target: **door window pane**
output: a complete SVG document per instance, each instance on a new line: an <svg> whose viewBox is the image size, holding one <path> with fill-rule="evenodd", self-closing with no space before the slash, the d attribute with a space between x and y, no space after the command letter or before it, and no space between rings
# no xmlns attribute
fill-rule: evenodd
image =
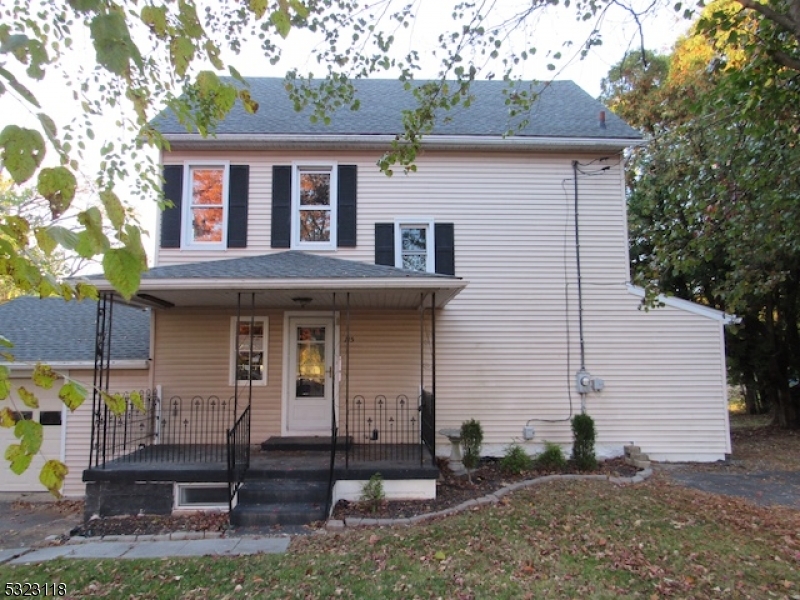
<svg viewBox="0 0 800 600"><path fill-rule="evenodd" d="M325 327L312 328L308 327L297 327L296 332L296 397L325 397L326 362L325 347Z"/></svg>

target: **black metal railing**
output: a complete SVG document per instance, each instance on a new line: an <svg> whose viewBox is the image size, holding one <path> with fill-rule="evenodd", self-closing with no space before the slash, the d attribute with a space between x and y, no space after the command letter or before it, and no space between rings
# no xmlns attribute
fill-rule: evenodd
<svg viewBox="0 0 800 600"><path fill-rule="evenodd" d="M187 400L175 395L165 402L153 391L147 390L140 393L144 406L143 412L129 393L123 396L126 409L117 416L106 406L97 413L92 442L93 451L90 467L104 466L113 461L117 463L173 462L212 463L226 463L226 433L235 422L233 400L223 400L216 396L193 396Z"/></svg>
<svg viewBox="0 0 800 600"><path fill-rule="evenodd" d="M244 481L250 462L250 431L251 411L250 406L247 406L231 428L226 432L227 473L229 496L229 511L233 511L233 504L239 489Z"/></svg>
<svg viewBox="0 0 800 600"><path fill-rule="evenodd" d="M116 415L105 402L95 412L93 419L90 459L90 467L101 466L108 462L128 456L157 442L158 436L158 421L157 416L160 410L160 399L154 390L141 390L128 392L108 394L113 398L113 402L123 404L123 410Z"/></svg>
<svg viewBox="0 0 800 600"><path fill-rule="evenodd" d="M352 446L349 455L350 459L356 461L377 461L381 460L402 461L418 461L420 457L420 418L417 403L410 401L408 396L402 395L391 398L380 394L371 400L356 394L350 403L348 431L352 439Z"/></svg>
<svg viewBox="0 0 800 600"><path fill-rule="evenodd" d="M435 421L435 399L432 393L423 389L420 400L419 407L421 426L421 436L422 444L428 451L433 461L435 455L436 428ZM424 460L423 456L420 460Z"/></svg>

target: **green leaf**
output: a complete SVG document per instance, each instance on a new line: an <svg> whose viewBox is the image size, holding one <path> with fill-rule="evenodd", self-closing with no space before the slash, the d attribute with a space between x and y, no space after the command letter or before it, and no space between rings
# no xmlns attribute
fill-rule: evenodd
<svg viewBox="0 0 800 600"><path fill-rule="evenodd" d="M28 243L28 238L30 231L30 224L25 218L14 215L5 216L5 223L0 227L0 231L3 232L16 242L18 246L25 248Z"/></svg>
<svg viewBox="0 0 800 600"><path fill-rule="evenodd" d="M133 42L123 13L118 11L96 14L90 23L90 31L95 49L97 63L109 71L120 76L124 76L128 70L132 60L138 64L142 61L137 48Z"/></svg>
<svg viewBox="0 0 800 600"><path fill-rule="evenodd" d="M14 474L20 475L27 470L32 459L32 454L26 453L23 450L20 444L10 444L5 451L5 458L11 462L10 468Z"/></svg>
<svg viewBox="0 0 800 600"><path fill-rule="evenodd" d="M76 382L72 381L68 381L63 385L59 391L59 397L66 406L72 411L76 410L85 400L88 390Z"/></svg>
<svg viewBox="0 0 800 600"><path fill-rule="evenodd" d="M171 60L179 77L185 77L189 65L194 57L195 47L191 39L183 36L176 36L170 43L170 52Z"/></svg>
<svg viewBox="0 0 800 600"><path fill-rule="evenodd" d="M0 142L2 165L9 173L16 183L23 183L32 177L44 158L46 152L44 139L38 131L19 127L15 125L7 125L0 134Z"/></svg>
<svg viewBox="0 0 800 600"><path fill-rule="evenodd" d="M148 26L159 39L164 39L168 31L167 16L167 6L146 6L142 8L140 16L143 23Z"/></svg>
<svg viewBox="0 0 800 600"><path fill-rule="evenodd" d="M97 12L100 8L101 0L68 0L68 4L77 11L86 13L91 12Z"/></svg>
<svg viewBox="0 0 800 600"><path fill-rule="evenodd" d="M106 405L112 413L118 416L125 412L126 406L125 398L120 393L110 394L101 391L101 397Z"/></svg>
<svg viewBox="0 0 800 600"><path fill-rule="evenodd" d="M23 451L28 454L34 454L40 450L43 439L43 426L38 422L31 420L22 419L16 422L14 429L14 434L16 438L20 440L20 444Z"/></svg>
<svg viewBox="0 0 800 600"><path fill-rule="evenodd" d="M13 411L8 407L3 407L0 411L0 426L6 428L10 428L14 427L16 423L16 419Z"/></svg>
<svg viewBox="0 0 800 600"><path fill-rule="evenodd" d="M268 7L268 3L267 0L249 0L248 5L250 10L253 12L257 19L261 19L264 15Z"/></svg>
<svg viewBox="0 0 800 600"><path fill-rule="evenodd" d="M0 334L0 346L10 348L14 347L14 344L7 338Z"/></svg>
<svg viewBox="0 0 800 600"><path fill-rule="evenodd" d="M92 300L96 301L99 297L96 287L90 284L80 282L75 285L74 291L76 300L80 301L85 300Z"/></svg>
<svg viewBox="0 0 800 600"><path fill-rule="evenodd" d="M194 4L183 0L179 0L179 20L185 33L192 39L198 39L202 37L204 32L197 16Z"/></svg>
<svg viewBox="0 0 800 600"><path fill-rule="evenodd" d="M0 66L0 76L27 102L36 108L40 108L40 104L33 94L15 78L13 74Z"/></svg>
<svg viewBox="0 0 800 600"><path fill-rule="evenodd" d="M35 409L39 407L39 403L38 399L35 394L29 391L23 386L22 386L17 389L17 393L22 401L27 407Z"/></svg>
<svg viewBox="0 0 800 600"><path fill-rule="evenodd" d="M304 19L308 17L310 13L309 8L299 0L289 0L289 4L295 11L298 16Z"/></svg>
<svg viewBox="0 0 800 600"><path fill-rule="evenodd" d="M133 405L141 412L144 413L145 409L144 401L141 393L135 391L129 392L128 398Z"/></svg>
<svg viewBox="0 0 800 600"><path fill-rule="evenodd" d="M78 214L77 218L80 224L85 227L85 231L78 233L79 240L76 250L83 256L87 258L106 252L110 246L108 239L103 231L102 218L102 214L98 207L92 207Z"/></svg>
<svg viewBox="0 0 800 600"><path fill-rule="evenodd" d="M290 32L291 26L291 21L288 12L280 9L273 12L270 16L270 20L273 24L281 37L286 38Z"/></svg>
<svg viewBox="0 0 800 600"><path fill-rule="evenodd" d="M9 395L11 390L10 377L10 372L6 366L0 365L0 400L5 400Z"/></svg>
<svg viewBox="0 0 800 600"><path fill-rule="evenodd" d="M100 198L108 217L115 229L121 229L125 220L125 210L118 196L111 190L105 190L100 192Z"/></svg>
<svg viewBox="0 0 800 600"><path fill-rule="evenodd" d="M47 232L50 237L63 247L70 250L74 250L77 248L79 241L79 237L77 233L62 226L52 226L47 228Z"/></svg>
<svg viewBox="0 0 800 600"><path fill-rule="evenodd" d="M38 247L49 257L58 246L58 244L55 239L49 234L48 228L42 227L36 227L34 232Z"/></svg>
<svg viewBox="0 0 800 600"><path fill-rule="evenodd" d="M115 248L107 251L103 258L103 266L105 277L125 299L129 299L136 291L139 287L140 283L142 268L140 257L126 248Z"/></svg>
<svg viewBox="0 0 800 600"><path fill-rule="evenodd" d="M60 490L63 486L65 478L69 471L68 467L63 463L59 461L50 459L46 461L40 472L39 480L51 493L57 497L61 497Z"/></svg>
<svg viewBox="0 0 800 600"><path fill-rule="evenodd" d="M51 389L58 377L57 373L49 366L41 363L37 363L32 374L32 379L35 385L44 389Z"/></svg>
<svg viewBox="0 0 800 600"><path fill-rule="evenodd" d="M68 168L61 166L53 168L46 168L41 170L38 177L37 190L49 203L51 212L53 219L60 217L69 207L75 196L77 186L77 182L73 173Z"/></svg>

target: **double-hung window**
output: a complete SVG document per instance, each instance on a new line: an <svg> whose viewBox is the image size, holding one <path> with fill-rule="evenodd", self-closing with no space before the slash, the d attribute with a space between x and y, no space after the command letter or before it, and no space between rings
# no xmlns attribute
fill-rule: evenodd
<svg viewBox="0 0 800 600"><path fill-rule="evenodd" d="M243 317L237 321L235 316L231 320L231 369L230 384L234 385L237 379L240 383L252 381L254 385L265 385L267 381L267 365L268 319L264 317L256 317L252 319Z"/></svg>
<svg viewBox="0 0 800 600"><path fill-rule="evenodd" d="M225 248L227 240L228 198L228 163L190 163L185 170L186 180L183 187L185 196L184 207L185 212L183 234L183 247L212 249Z"/></svg>
<svg viewBox="0 0 800 600"><path fill-rule="evenodd" d="M293 170L294 181L292 203L292 247L300 249L335 249L337 245L337 170L335 164L295 164Z"/></svg>
<svg viewBox="0 0 800 600"><path fill-rule="evenodd" d="M395 243L395 266L403 269L424 272L435 272L434 235L433 223L431 219L417 219L406 221L395 221L395 233L394 237Z"/></svg>

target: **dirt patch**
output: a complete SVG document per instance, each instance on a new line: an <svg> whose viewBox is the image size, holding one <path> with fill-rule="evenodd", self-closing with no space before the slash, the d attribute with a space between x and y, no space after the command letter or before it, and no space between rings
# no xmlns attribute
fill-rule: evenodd
<svg viewBox="0 0 800 600"><path fill-rule="evenodd" d="M465 501L482 497L513 483L553 474L553 471L531 470L515 475L502 472L497 458L483 459L481 466L472 473L471 481L465 476L454 475L446 466L446 460L439 463L441 475L437 483L436 498L431 500L385 501L377 507L368 506L359 502L340 501L334 509L333 518L340 519L348 517L361 516L373 518L404 518L439 511L458 505ZM624 463L622 457L601 462L594 474L629 477L636 474L637 469ZM571 463L562 473L580 473Z"/></svg>
<svg viewBox="0 0 800 600"><path fill-rule="evenodd" d="M175 516L167 515L123 516L92 519L74 529L72 534L87 537L95 537L111 535L155 535L186 531L225 531L229 526L228 514L224 512L206 512Z"/></svg>

